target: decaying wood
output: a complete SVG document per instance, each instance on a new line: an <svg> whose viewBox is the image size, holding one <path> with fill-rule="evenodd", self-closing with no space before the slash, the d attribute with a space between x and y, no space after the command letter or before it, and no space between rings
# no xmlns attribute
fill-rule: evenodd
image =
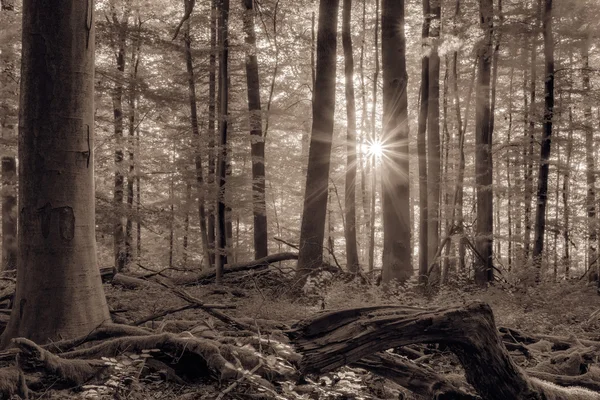
<svg viewBox="0 0 600 400"><path fill-rule="evenodd" d="M298 253L284 252L280 253L272 254L257 260L226 265L223 272L225 274L267 268L270 264L282 261L293 260L298 260ZM216 275L215 270L209 270L192 277L180 278L175 280L175 284L188 285L201 284L215 279Z"/></svg>
<svg viewBox="0 0 600 400"><path fill-rule="evenodd" d="M537 380L531 378L513 362L497 333L491 308L485 303L476 303L465 307L434 310L427 310L404 307L383 306L328 312L298 323L288 334L299 353L304 355L299 369L304 373L323 373L360 360L369 355L394 347L418 343L442 342L455 353L465 370L467 382L471 384L480 396L486 400L575 399L600 399L600 393L582 392L585 397L564 396L566 392L553 390L552 385L539 384Z"/></svg>
<svg viewBox="0 0 600 400"><path fill-rule="evenodd" d="M385 353L377 353L363 358L351 365L362 368L392 381L400 385L416 394L433 399L474 400L482 400L479 396L473 395L451 382L443 376L432 371L418 366L413 362L404 360L400 357Z"/></svg>

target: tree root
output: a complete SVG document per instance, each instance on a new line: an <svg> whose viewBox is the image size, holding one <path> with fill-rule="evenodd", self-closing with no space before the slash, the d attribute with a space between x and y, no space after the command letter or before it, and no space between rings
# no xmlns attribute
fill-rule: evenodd
<svg viewBox="0 0 600 400"><path fill-rule="evenodd" d="M102 361L98 360L78 359L65 359L53 354L27 339L21 338L17 338L12 341L21 350L17 356L17 364L20 369L26 372L33 373L40 373L45 377L49 377L55 381L54 386L66 386L81 385L99 376L107 369L107 365Z"/></svg>

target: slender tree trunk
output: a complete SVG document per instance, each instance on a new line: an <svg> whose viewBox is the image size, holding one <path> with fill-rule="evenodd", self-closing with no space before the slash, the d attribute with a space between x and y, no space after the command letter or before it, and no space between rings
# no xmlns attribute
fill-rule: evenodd
<svg viewBox="0 0 600 400"><path fill-rule="evenodd" d="M251 140L252 173L254 229L254 242L255 260L268 256L267 223L265 192L265 146L262 128L262 118L259 77L254 18L254 0L242 0L246 11L244 17L244 28L246 35L246 68L249 120Z"/></svg>
<svg viewBox="0 0 600 400"><path fill-rule="evenodd" d="M359 141L360 147L358 152L359 160L361 182L360 189L360 195L363 214L362 223L359 223L359 243L368 243L369 204L369 200L367 194L367 175L366 171L369 160L365 157L364 147L367 141L367 106L366 89L364 65L364 59L366 35L366 1L362 1L362 25L361 42L359 66L360 73L362 109L361 118L361 133ZM361 261L365 262L366 258L365 246L363 245L359 253Z"/></svg>
<svg viewBox="0 0 600 400"><path fill-rule="evenodd" d="M570 168L565 168L563 180L562 200L563 202L563 227L564 251L563 255L565 271L565 278L569 279L570 267L570 217L569 203L570 193ZM572 99L570 89L569 94L569 120L566 156L566 165L570 165L573 145L573 134L574 129L573 124Z"/></svg>
<svg viewBox="0 0 600 400"><path fill-rule="evenodd" d="M429 101L429 58L427 48L427 43L429 35L430 15L430 11L429 0L423 0L423 5L422 42L421 77L420 98L418 122L417 146L419 173L419 283L423 285L428 282L428 205L427 203L428 193L427 158L427 120Z"/></svg>
<svg viewBox="0 0 600 400"><path fill-rule="evenodd" d="M215 192L215 152L216 122L217 118L216 111L216 102L217 52L217 15L218 13L217 0L211 0L210 33L210 43L211 49L209 59L209 94L208 117L208 140L209 144L208 157L208 176L207 183L211 193ZM215 265L215 202L213 196L209 196L208 207L207 230L207 236L209 251L209 256L206 261L209 268Z"/></svg>
<svg viewBox="0 0 600 400"><path fill-rule="evenodd" d="M530 74L531 74L529 110L528 120L529 124L528 137L528 146L526 158L525 195L525 214L524 218L525 230L524 244L525 260L529 259L531 244L532 223L531 219L532 210L531 206L533 195L533 150L535 139L535 114L536 92L537 70L537 53L539 29L539 20L541 12L541 4L542 0L538 0L536 16L538 16L532 39Z"/></svg>
<svg viewBox="0 0 600 400"><path fill-rule="evenodd" d="M95 33L93 15L87 8L88 3L65 0L42 3L30 0L24 0L23 5L23 20L20 105L19 186L19 247L16 291L10 320L1 338L1 347L9 346L13 337L24 337L39 343L85 335L110 319L96 260L94 172L94 67Z"/></svg>
<svg viewBox="0 0 600 400"><path fill-rule="evenodd" d="M115 173L113 199L113 205L115 214L115 218L113 227L114 249L114 266L117 271L121 271L125 266L125 235L123 223L124 178L123 171L123 109L122 105L125 64L126 39L129 15L129 10L125 11L120 22L114 9L112 16L115 33L112 39L116 41L114 48L116 55L117 71L114 89L112 96L113 104L115 143Z"/></svg>
<svg viewBox="0 0 600 400"><path fill-rule="evenodd" d="M439 261L435 259L439 243L440 217L440 205L441 159L439 124L440 126L439 97L440 88L439 84L440 62L438 51L441 29L441 0L430 0L431 27L429 34L431 45L429 59L429 83L427 125L427 178L428 182L427 189L428 197L427 201L428 243L429 282L431 284L438 284L440 279Z"/></svg>
<svg viewBox="0 0 600 400"><path fill-rule="evenodd" d="M141 259L142 253L142 247L140 214L141 204L141 180L139 171L140 161L140 131L138 126L136 130L136 154L138 154L138 172L136 175L136 213L138 217L136 227L137 234L136 243L136 256L138 263Z"/></svg>
<svg viewBox="0 0 600 400"><path fill-rule="evenodd" d="M510 147L507 150L505 164L506 162L507 179L506 177L507 185L507 196L508 210L507 214L508 220L508 261L507 265L508 271L512 270L514 254L513 235L513 192L511 180L512 178L511 172L512 168L511 160L511 156L513 152L512 147L513 112L513 100L514 78L514 64L511 64L509 80L509 94L508 117L508 121L507 142Z"/></svg>
<svg viewBox="0 0 600 400"><path fill-rule="evenodd" d="M373 77L372 99L371 120L371 139L372 143L376 143L378 139L376 121L377 96L378 92L378 81L380 68L379 59L379 29L380 7L380 0L375 0L376 9L375 16L374 43L375 55L374 53L375 63L375 67ZM372 168L371 191L369 231L369 271L373 271L374 267L375 230L375 205L377 189L377 158L372 156L371 163Z"/></svg>
<svg viewBox="0 0 600 400"><path fill-rule="evenodd" d="M533 252L533 256L534 264L537 268L536 275L536 283L540 282L541 278L541 257L543 252L546 218L546 213L549 169L549 160L550 156L554 101L554 48L552 28L552 0L544 0L545 4L543 15L544 54L545 62L545 80L544 91L545 103L543 129L543 133L541 145L539 173L537 193L536 226L535 224L535 240Z"/></svg>
<svg viewBox="0 0 600 400"><path fill-rule="evenodd" d="M219 41L221 48L219 66L219 81L220 113L219 140L218 140L216 173L217 187L216 232L216 243L215 247L216 257L216 277L215 282L220 285L224 266L227 264L226 239L227 235L226 226L225 186L227 166L227 150L228 116L229 80L228 63L229 44L228 35L229 0L221 0L220 4L219 37Z"/></svg>
<svg viewBox="0 0 600 400"><path fill-rule="evenodd" d="M480 49L477 82L476 131L476 179L477 215L475 244L481 259L477 258L475 269L475 282L482 286L493 280L492 258L493 240L493 202L492 181L493 177L492 162L492 139L490 130L491 126L490 93L491 68L493 53L492 43L493 33L493 0L480 0L481 28L484 34L484 41Z"/></svg>
<svg viewBox="0 0 600 400"><path fill-rule="evenodd" d="M3 155L1 159L2 167L2 189L1 193L2 203L2 270L15 270L17 261L17 197L16 193L17 185L16 161L13 153ZM14 51L12 45L5 40L0 45L0 78L0 88L4 90L4 95L0 102L0 109L3 113L0 117L0 137L6 139L12 136L16 124L17 110L10 105L9 94L12 90L17 91L16 85L10 85L8 75L15 72L10 60L14 57ZM4 15L6 21L15 16L14 9L14 1L2 0L0 4L0 16Z"/></svg>
<svg viewBox="0 0 600 400"><path fill-rule="evenodd" d="M330 159L333 131L333 119L335 104L335 90L337 35L339 0L320 0L317 40L317 59L314 96L313 97L313 118L302 220L301 227L298 266L298 273L303 276L311 269L320 267L322 263L322 253L327 205Z"/></svg>
<svg viewBox="0 0 600 400"><path fill-rule="evenodd" d="M589 241L589 258L592 260L596 258L596 239L597 233L596 204L596 181L594 155L595 148L593 122L591 105L594 101L591 97L591 89L589 69L589 48L592 37L588 37L582 44L581 54L583 64L582 68L583 90L584 99L583 100L583 107L584 117L583 124L585 131L586 174L587 189L586 202L588 239Z"/></svg>
<svg viewBox="0 0 600 400"><path fill-rule="evenodd" d="M345 180L345 239L346 245L347 267L350 272L358 272L359 268L358 250L356 232L356 172L357 168L356 155L356 115L354 85L354 72L353 49L350 29L352 0L343 0L343 6L342 37L345 65L345 91L347 118L347 156Z"/></svg>
<svg viewBox="0 0 600 400"><path fill-rule="evenodd" d="M174 195L174 174L171 174L170 181L170 205L169 228L169 268L172 268L174 265L174 237L175 223L174 200L175 202Z"/></svg>
<svg viewBox="0 0 600 400"><path fill-rule="evenodd" d="M190 110L190 122L193 138L193 146L195 167L196 183L196 190L198 197L198 212L201 237L201 243L204 257L207 261L209 269L211 267L210 260L209 244L205 204L205 194L204 175L202 163L201 143L197 112L196 93L193 59L191 49L190 21L189 17L185 24L184 42L188 85L188 91Z"/></svg>
<svg viewBox="0 0 600 400"><path fill-rule="evenodd" d="M382 141L385 145L385 155L382 159L382 202L384 235L382 282L387 284L393 280L404 282L413 274L412 261L410 215L408 135L409 137L407 91L406 52L406 42L404 30L405 5L403 0L382 0L382 59L383 81L383 136Z"/></svg>
<svg viewBox="0 0 600 400"><path fill-rule="evenodd" d="M132 46L132 53L130 65L128 92L127 103L128 101L128 117L129 121L127 146L128 150L128 157L127 194L126 198L127 202L127 217L125 229L125 267L129 266L132 260L133 244L133 215L134 185L136 172L135 169L135 150L134 152L136 125L138 122L136 117L137 109L138 92L137 87L137 78L139 65L141 46L141 22L138 22L138 30L137 35Z"/></svg>
<svg viewBox="0 0 600 400"><path fill-rule="evenodd" d="M182 261L184 266L187 266L188 257L188 253L190 230L190 216L191 192L192 189L189 181L186 185L186 197L184 213L185 213L184 218L184 229L183 242Z"/></svg>

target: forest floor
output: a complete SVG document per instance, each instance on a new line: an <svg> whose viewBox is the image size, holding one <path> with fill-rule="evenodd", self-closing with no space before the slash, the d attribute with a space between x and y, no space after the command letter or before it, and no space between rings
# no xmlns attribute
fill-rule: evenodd
<svg viewBox="0 0 600 400"><path fill-rule="evenodd" d="M219 304L230 308L219 310L233 318L248 321L271 320L290 326L295 322L314 315L322 310L392 304L417 307L442 308L465 305L475 301L487 302L493 309L497 327L511 328L529 334L542 334L600 341L600 298L597 294L595 285L576 279L554 283L545 283L527 290L511 290L505 285L498 285L482 290L467 284L444 287L433 295L423 295L415 285L397 289L394 294L384 293L379 287L354 281L329 283L326 288L315 290L310 297L291 292L279 273L268 275L263 271L228 274L224 284L217 287L213 284L186 286L184 291L207 304ZM104 383L59 390L50 389L29 398L69 399L74 398L103 399L239 399L276 398L251 382L238 381L234 383L217 379L206 379L186 385L167 370L144 371L143 364L131 362L138 356L124 353L121 357L102 358L121 372ZM344 367L331 373L308 379L305 385L289 384L295 388L278 398L317 399L417 399L401 387L358 368ZM186 305L186 301L162 286L149 281L146 286L131 289L109 283L104 284L109 306L118 323L131 323L160 312ZM186 309L143 324L155 332L166 330L167 321L184 326L182 335L211 331L217 336L228 328L221 322L199 309ZM462 373L459 363L449 351L433 346L421 346L427 356L423 364L448 377ZM516 355L516 362L523 367L531 367L531 360ZM138 355L148 358L152 357L152 351L144 351ZM126 377L128 382L125 386L121 383Z"/></svg>

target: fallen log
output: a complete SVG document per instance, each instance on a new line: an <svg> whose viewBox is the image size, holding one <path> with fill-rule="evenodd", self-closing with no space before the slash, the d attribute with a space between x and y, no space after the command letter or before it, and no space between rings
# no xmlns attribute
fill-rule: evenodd
<svg viewBox="0 0 600 400"><path fill-rule="evenodd" d="M466 379L484 400L513 400L581 400L600 400L600 393L582 389L564 388L530 377L516 365L503 345L497 332L491 307L484 303L476 303L465 307L445 309L419 309L397 306L370 307L324 313L300 322L287 332L297 351L303 355L300 367L302 373L320 373L331 371L344 365L358 362L363 358L390 348L418 343L444 343L457 356L465 371Z"/></svg>
<svg viewBox="0 0 600 400"><path fill-rule="evenodd" d="M225 265L223 273L226 274L266 268L271 264L277 262L291 260L298 260L298 253L284 252L269 255L260 259L256 260ZM205 282L214 280L216 276L216 271L213 269L201 273L195 276L175 279L174 282L179 285L190 285L201 284Z"/></svg>

